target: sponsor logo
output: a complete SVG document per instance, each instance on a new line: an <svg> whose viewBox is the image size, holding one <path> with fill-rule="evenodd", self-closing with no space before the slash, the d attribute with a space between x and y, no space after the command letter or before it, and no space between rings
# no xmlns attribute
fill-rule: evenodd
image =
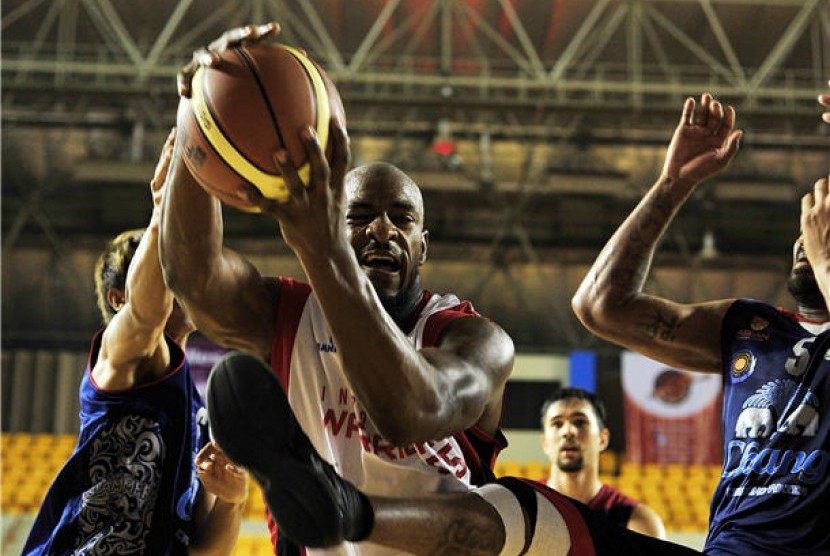
<svg viewBox="0 0 830 556"><path fill-rule="evenodd" d="M328 342L316 342L317 345L320 352L327 353L335 353L337 350L332 338L330 335Z"/></svg>
<svg viewBox="0 0 830 556"><path fill-rule="evenodd" d="M800 450L786 450L762 448L759 442L753 441L732 440L728 443L723 478L731 478L741 475L748 475L752 473L767 476L777 476L796 475L797 479L807 484L815 484L821 481L826 475L830 453L823 450L814 450L809 452ZM749 491L742 494L752 495Z"/></svg>
<svg viewBox="0 0 830 556"><path fill-rule="evenodd" d="M798 382L786 379L778 379L763 385L745 400L735 426L735 436L739 438L768 438L776 431L787 435L812 437L817 434L819 422L819 399L809 388L800 399L796 399L800 392Z"/></svg>
<svg viewBox="0 0 830 556"><path fill-rule="evenodd" d="M730 372L734 383L744 382L754 371L756 360L755 356L750 351L741 351L734 354L730 366Z"/></svg>

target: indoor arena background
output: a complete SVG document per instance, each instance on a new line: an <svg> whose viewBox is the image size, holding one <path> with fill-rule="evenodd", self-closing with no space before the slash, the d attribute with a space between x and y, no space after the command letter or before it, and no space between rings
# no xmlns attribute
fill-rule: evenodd
<svg viewBox="0 0 830 556"><path fill-rule="evenodd" d="M797 231L800 198L827 169L830 126L821 126L816 98L830 77L830 4L825 0L177 0L5 0L2 7L2 553L16 554L47 486L72 449L78 427L78 387L90 339L100 324L91 279L95 257L116 232L145 225L152 207L147 187L160 148L176 117L176 74L193 52L235 25L276 20L283 26L281 40L304 49L324 66L343 96L355 164L386 159L406 171L423 188L431 245L423 276L428 290L456 292L504 327L513 338L519 355L507 395L504 422L510 446L500 458L496 473L541 478L548 466L540 447L539 410L546 394L558 385L579 385L598 391L610 410L611 447L601 458L602 478L659 511L672 539L699 548L706 533L709 498L719 476L718 386L688 380L591 336L573 316L569 300L599 250L657 176L684 98L709 91L737 107L738 126L746 131L741 152L727 172L703 186L682 211L659 250L647 289L684 302L742 296L789 305L784 284ZM262 273L304 277L272 220L225 209L227 243L252 258ZM269 554L262 500L253 493L236 553ZM205 374L218 349L196 336L189 354ZM682 395L659 397L658 378L674 377ZM626 390L625 373L633 368L654 379Z"/></svg>

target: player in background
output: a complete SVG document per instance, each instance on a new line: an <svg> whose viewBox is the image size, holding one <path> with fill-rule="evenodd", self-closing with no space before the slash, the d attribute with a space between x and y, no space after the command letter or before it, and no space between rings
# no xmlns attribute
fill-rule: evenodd
<svg viewBox="0 0 830 556"><path fill-rule="evenodd" d="M542 427L542 447L551 464L549 476L540 480L549 487L586 505L613 523L644 534L659 538L665 538L665 528L659 515L650 507L601 482L599 474L600 454L607 449L610 438L605 407L602 401L597 395L580 388L563 388L554 392L543 405L541 413Z"/></svg>

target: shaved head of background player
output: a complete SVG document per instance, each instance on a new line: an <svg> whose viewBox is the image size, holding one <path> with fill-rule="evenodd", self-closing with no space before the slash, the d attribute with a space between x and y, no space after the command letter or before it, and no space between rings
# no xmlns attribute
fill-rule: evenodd
<svg viewBox="0 0 830 556"><path fill-rule="evenodd" d="M563 388L554 392L542 406L542 446L551 463L549 476L541 481L553 489L583 503L612 522L644 534L660 538L665 538L665 529L661 518L652 508L629 497L600 481L599 473L600 453L607 449L610 439L610 432L607 426L607 414L603 403L596 395L579 388Z"/></svg>
<svg viewBox="0 0 830 556"><path fill-rule="evenodd" d="M423 289L419 271L429 252L420 189L407 175L388 163L374 163L349 171L350 151L343 122L332 121L330 137L332 152L329 163L312 129L297 130L308 151L311 170L308 184L304 186L283 150L274 156L292 194L285 204L265 199L251 187L248 199L275 222L305 272L309 283L285 277L263 277L249 260L224 246L221 205L196 183L178 152L172 166L164 204L160 248L166 281L204 334L219 344L253 353L268 361L281 380L298 419L317 450L343 474L367 492L404 494L468 489L484 481L505 440L500 430L503 389L513 365L514 349L511 339L498 325L478 314L469 302ZM231 30L215 47L266 37L276 32L274 25ZM278 551L284 550L272 522L272 538ZM243 433L242 441L257 442ZM362 553L367 547L349 549Z"/></svg>

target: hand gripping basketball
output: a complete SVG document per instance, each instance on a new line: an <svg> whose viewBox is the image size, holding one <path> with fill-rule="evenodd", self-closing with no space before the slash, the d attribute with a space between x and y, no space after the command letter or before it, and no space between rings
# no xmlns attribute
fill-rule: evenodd
<svg viewBox="0 0 830 556"><path fill-rule="evenodd" d="M283 202L289 198L289 190L274 160L274 153L283 149L303 182L307 183L310 171L305 145L299 131L311 126L328 158L332 154L328 128L332 117L345 121L343 106L337 90L322 68L300 50L281 44L256 43L239 45L218 53L219 63L199 67L193 76L190 89L191 97L181 97L177 119L182 157L191 173L203 188L227 204L246 211L259 212L258 208L247 200L246 191L251 184L267 198Z"/></svg>

